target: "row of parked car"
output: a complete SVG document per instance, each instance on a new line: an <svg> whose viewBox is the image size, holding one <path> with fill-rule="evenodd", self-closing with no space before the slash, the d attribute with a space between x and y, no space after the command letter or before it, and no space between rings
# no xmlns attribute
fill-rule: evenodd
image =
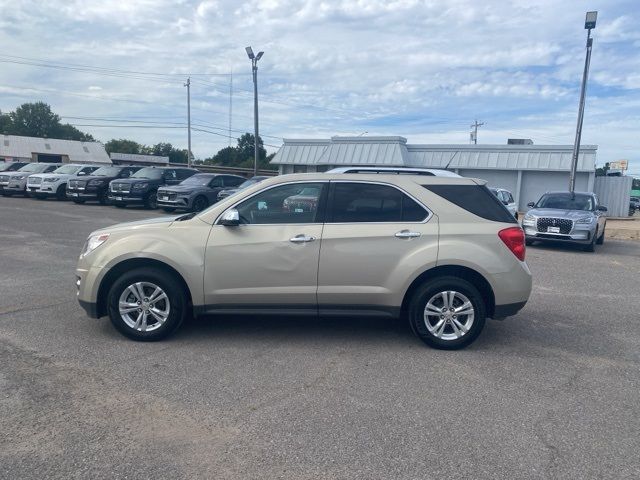
<svg viewBox="0 0 640 480"><path fill-rule="evenodd" d="M129 205L141 205L150 209L161 208L168 212L182 210L199 212L238 190L250 186L268 177L256 176L249 180L237 175L225 174L202 173L193 168L171 167L107 166L73 164L29 163L25 164L13 163L8 165L4 171L0 171L0 191L3 196L23 195L40 199L53 198L60 200L69 199L78 204L93 201L103 204L110 204L123 208Z"/></svg>

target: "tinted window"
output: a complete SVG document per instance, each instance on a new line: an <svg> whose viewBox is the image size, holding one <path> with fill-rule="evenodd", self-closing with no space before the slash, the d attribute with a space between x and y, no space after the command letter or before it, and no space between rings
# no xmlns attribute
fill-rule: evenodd
<svg viewBox="0 0 640 480"><path fill-rule="evenodd" d="M212 179L209 184L210 187L215 188L222 187L223 185L223 177L221 176L217 176Z"/></svg>
<svg viewBox="0 0 640 480"><path fill-rule="evenodd" d="M155 168L150 167L146 167L139 170L130 176L133 178L158 179L162 178L163 170Z"/></svg>
<svg viewBox="0 0 640 480"><path fill-rule="evenodd" d="M478 185L424 185L425 188L429 190L450 202L466 210L475 215L488 220L506 223L517 223L514 217L499 200L486 186Z"/></svg>
<svg viewBox="0 0 640 480"><path fill-rule="evenodd" d="M317 214L324 183L300 183L279 186L264 191L242 202L237 208L242 224L279 224L314 223L322 221Z"/></svg>
<svg viewBox="0 0 640 480"><path fill-rule="evenodd" d="M334 183L333 188L331 206L331 216L330 221L335 223L376 222L384 222L423 221L427 216L427 211L412 199L394 187L384 185L360 183Z"/></svg>
<svg viewBox="0 0 640 480"><path fill-rule="evenodd" d="M192 170L186 169L178 169L177 172L177 177L179 180L183 180L188 178L192 176L196 173Z"/></svg>
<svg viewBox="0 0 640 480"><path fill-rule="evenodd" d="M229 187L234 187L239 185L241 184L246 180L244 179L245 178L228 176L223 178L223 180L224 186Z"/></svg>
<svg viewBox="0 0 640 480"><path fill-rule="evenodd" d="M120 171L120 167L108 167L104 166L106 167L101 167L97 169L93 172L93 175L98 176L103 176L114 177L118 175Z"/></svg>
<svg viewBox="0 0 640 480"><path fill-rule="evenodd" d="M73 174L77 172L81 167L80 167L76 165L66 165L56 169L53 173L60 174Z"/></svg>
<svg viewBox="0 0 640 480"><path fill-rule="evenodd" d="M535 207L542 208L577 210L591 211L595 210L594 198L590 195L564 193L551 193L542 196Z"/></svg>
<svg viewBox="0 0 640 480"><path fill-rule="evenodd" d="M164 171L163 175L164 179L170 181L177 180L177 173L175 169L168 169Z"/></svg>

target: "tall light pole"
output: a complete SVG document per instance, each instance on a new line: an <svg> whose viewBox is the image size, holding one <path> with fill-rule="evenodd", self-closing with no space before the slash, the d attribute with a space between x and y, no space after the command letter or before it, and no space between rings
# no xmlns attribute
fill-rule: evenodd
<svg viewBox="0 0 640 480"><path fill-rule="evenodd" d="M597 17L597 11L591 11L586 13L585 23L585 27L588 31L587 35L585 63L584 68L581 87L581 92L579 104L579 109L574 143L569 183L569 190L572 194L575 189L575 184L578 160L580 147L584 113L586 90L592 47L591 29L595 29Z"/></svg>
<svg viewBox="0 0 640 480"><path fill-rule="evenodd" d="M471 135L473 143L476 144L477 144L477 137L478 127L483 126L485 122L479 123L476 118L476 121L475 119L474 124L470 125L472 126L470 127L474 129Z"/></svg>
<svg viewBox="0 0 640 480"><path fill-rule="evenodd" d="M188 155L187 164L190 169L191 166L191 160L192 156L191 151L191 133L190 110L190 77L188 77L187 82L183 85L187 87L187 96L188 118Z"/></svg>
<svg viewBox="0 0 640 480"><path fill-rule="evenodd" d="M254 89L254 176L257 176L259 152L259 144L258 140L259 136L258 107L257 69L258 71L257 63L263 55L265 53L261 51L255 56L252 49L250 46L245 49L249 58L252 63L252 69Z"/></svg>

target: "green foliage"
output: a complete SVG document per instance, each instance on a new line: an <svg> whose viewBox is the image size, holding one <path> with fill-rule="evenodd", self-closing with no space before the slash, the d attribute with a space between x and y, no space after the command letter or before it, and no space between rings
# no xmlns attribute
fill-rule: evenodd
<svg viewBox="0 0 640 480"><path fill-rule="evenodd" d="M161 156L165 156L169 157L171 163L187 163L188 159L188 151L185 149L178 149L173 147L171 143L158 143L151 148L151 154Z"/></svg>
<svg viewBox="0 0 640 480"><path fill-rule="evenodd" d="M86 141L94 141L92 136L81 131L69 124L61 124L59 116L52 111L50 106L43 102L37 102L33 103L26 103L18 107L7 115L0 115L0 131L7 134L12 135L39 137L58 139Z"/></svg>
<svg viewBox="0 0 640 480"><path fill-rule="evenodd" d="M233 167L249 168L253 168L254 164L254 134L246 133L237 139L237 147L226 147L220 150L217 154L210 158L205 159L204 163L208 164ZM266 151L263 146L262 138L258 137L259 154L258 165L258 169L276 170L277 168L269 163L274 154L267 156Z"/></svg>
<svg viewBox="0 0 640 480"><path fill-rule="evenodd" d="M114 152L116 153L135 154L145 154L149 153L149 148L132 140L124 139L112 139L105 144L106 153L110 154Z"/></svg>
<svg viewBox="0 0 640 480"><path fill-rule="evenodd" d="M632 184L632 190L640 190L640 178L634 178Z"/></svg>
<svg viewBox="0 0 640 480"><path fill-rule="evenodd" d="M608 161L603 167L596 168L595 175L598 176L606 176L607 173L610 168L610 165Z"/></svg>

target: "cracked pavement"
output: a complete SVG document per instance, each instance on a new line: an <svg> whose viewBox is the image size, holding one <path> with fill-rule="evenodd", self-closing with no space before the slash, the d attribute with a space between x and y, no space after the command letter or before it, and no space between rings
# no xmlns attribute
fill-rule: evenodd
<svg viewBox="0 0 640 480"><path fill-rule="evenodd" d="M490 321L478 341L465 351L445 352L425 348L402 322L374 319L317 319L258 317L217 317L188 322L173 339L156 344L133 343L118 334L106 319L90 320L76 303L73 271L78 253L90 231L113 223L162 215L158 212L0 197L0 479L288 478L305 479L568 478L631 479L640 477L640 330L640 243L609 240L593 254L562 246L529 247L526 255L535 279L531 301L518 315L503 322Z"/></svg>

